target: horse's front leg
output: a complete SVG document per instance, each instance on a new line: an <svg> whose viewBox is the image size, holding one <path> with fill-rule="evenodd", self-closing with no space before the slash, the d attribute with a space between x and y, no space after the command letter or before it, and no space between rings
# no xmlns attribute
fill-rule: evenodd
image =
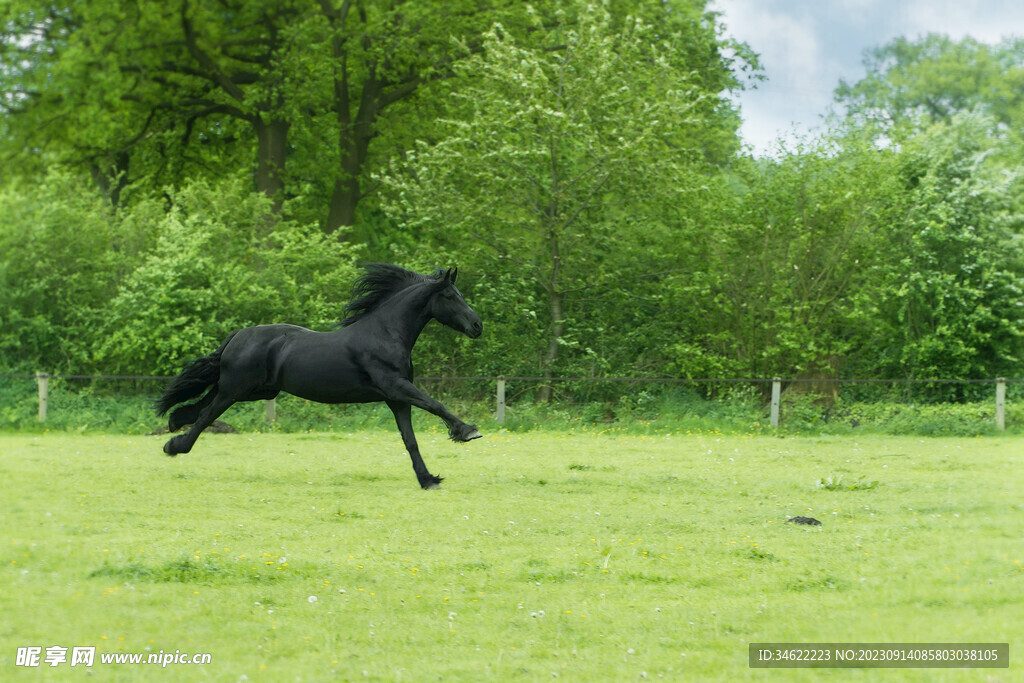
<svg viewBox="0 0 1024 683"><path fill-rule="evenodd" d="M409 381L403 378L398 378L385 382L380 382L379 385L386 395L386 400L410 404L427 411L441 418L447 426L449 431L449 437L455 442L467 442L474 439L481 438L481 434L475 425L465 423L449 411L443 404L427 395Z"/></svg>
<svg viewBox="0 0 1024 683"><path fill-rule="evenodd" d="M427 469L419 451L412 425L410 404L396 401L387 401L387 404L394 414L396 422L406 448L411 458L414 471L421 487L425 489L435 489L439 487L443 478L431 474Z"/></svg>

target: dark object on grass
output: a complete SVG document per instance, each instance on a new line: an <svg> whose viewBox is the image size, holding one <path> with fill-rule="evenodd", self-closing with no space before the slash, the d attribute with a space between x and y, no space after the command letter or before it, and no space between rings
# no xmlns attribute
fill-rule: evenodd
<svg viewBox="0 0 1024 683"><path fill-rule="evenodd" d="M215 420L210 426L206 428L205 432L219 434L238 434L237 430L229 424L220 420Z"/></svg>
<svg viewBox="0 0 1024 683"><path fill-rule="evenodd" d="M806 525L821 526L822 522L814 518L808 517L798 516L787 519L787 523L801 524Z"/></svg>
<svg viewBox="0 0 1024 683"><path fill-rule="evenodd" d="M190 431L167 440L163 451L169 455L189 452L202 431L236 402L274 399L282 391L313 401L330 404L384 402L391 408L421 488L437 488L442 479L429 473L420 454L412 427L411 406L416 406L441 418L447 425L452 441L465 442L481 437L475 425L465 423L413 384L412 347L426 324L433 319L474 339L482 334L482 322L455 286L457 269L439 270L430 277L389 264L370 264L353 288L354 299L345 309L347 316L333 332L316 332L294 325L280 324L249 327L232 333L215 352L192 361L167 387L162 397L154 403L159 415L206 392L198 401L177 407L170 414L168 428L171 433L191 423Z"/></svg>

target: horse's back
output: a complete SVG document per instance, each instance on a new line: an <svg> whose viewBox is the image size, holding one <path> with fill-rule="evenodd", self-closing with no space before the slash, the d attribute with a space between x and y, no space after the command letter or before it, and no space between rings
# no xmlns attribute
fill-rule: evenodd
<svg viewBox="0 0 1024 683"><path fill-rule="evenodd" d="M240 331L225 350L228 370L237 378L232 382L234 393L274 390L283 391L310 400L326 403L355 403L381 401L383 397L369 381L358 345L352 343L354 337L343 329L331 332L318 332L287 323L251 327Z"/></svg>
<svg viewBox="0 0 1024 683"><path fill-rule="evenodd" d="M274 388L272 379L278 358L290 339L295 337L316 334L312 331L296 325L284 324L271 324L250 327L242 329L233 334L225 346L221 356L221 369L220 390L228 393L241 396L256 390Z"/></svg>
<svg viewBox="0 0 1024 683"><path fill-rule="evenodd" d="M265 360L266 356L282 348L293 337L317 334L312 331L296 325L286 324L269 324L245 328L235 333L226 346L223 353L224 360L230 364L247 365Z"/></svg>

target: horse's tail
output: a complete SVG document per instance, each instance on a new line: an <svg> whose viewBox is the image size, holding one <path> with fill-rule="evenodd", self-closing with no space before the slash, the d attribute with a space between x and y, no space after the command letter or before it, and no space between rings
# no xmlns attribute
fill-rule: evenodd
<svg viewBox="0 0 1024 683"><path fill-rule="evenodd" d="M189 363L179 375L172 380L165 390L162 396L155 401L155 408L158 415L162 415L175 405L184 402L201 394L209 387L217 383L220 376L220 361L223 351L236 333L232 333L217 350L206 356L198 358Z"/></svg>

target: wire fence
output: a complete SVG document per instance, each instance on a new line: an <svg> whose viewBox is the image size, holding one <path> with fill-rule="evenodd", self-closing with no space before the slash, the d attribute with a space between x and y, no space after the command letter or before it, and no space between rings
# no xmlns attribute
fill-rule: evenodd
<svg viewBox="0 0 1024 683"><path fill-rule="evenodd" d="M796 395L811 393L826 400L838 398L838 390L845 386L904 386L940 387L946 385L960 385L964 386L993 385L994 391L988 394L994 406L993 416L995 429L1006 429L1007 385L1024 385L1024 379L1014 378L968 379L922 378L885 379L781 377L711 378L617 377L458 376L452 377L419 377L418 382L449 395L458 395L454 388L463 386L462 396L493 402L495 419L500 425L505 422L511 403L531 401L542 387L550 387L553 395L568 406L594 405L599 406L613 398L621 399L630 392L586 390L594 386L701 387L706 391L714 387L750 387L763 398L769 409L769 423L772 428L779 427L783 403L783 389ZM65 380L75 382L106 383L109 391L121 390L129 393L153 395L159 390L152 385L172 380L170 376L60 374L38 372L33 374L23 373L0 374L0 380L36 380L37 419L45 423L50 413L51 380ZM277 401L265 401L265 420L277 420ZM560 396L557 387L577 386L570 396L564 391Z"/></svg>

